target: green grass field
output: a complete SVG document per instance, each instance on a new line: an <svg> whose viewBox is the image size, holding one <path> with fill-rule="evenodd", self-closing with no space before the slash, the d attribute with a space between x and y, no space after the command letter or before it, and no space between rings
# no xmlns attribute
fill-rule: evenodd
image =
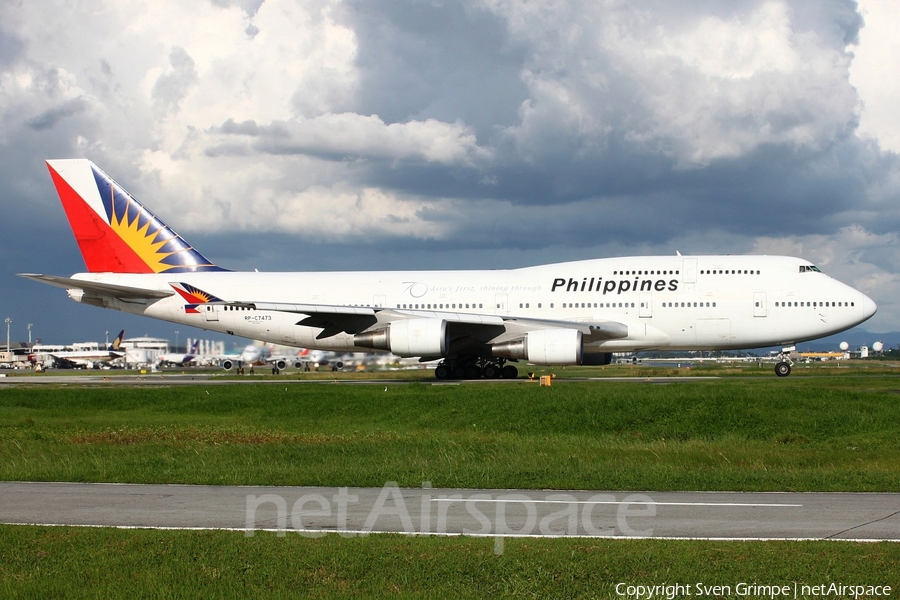
<svg viewBox="0 0 900 600"><path fill-rule="evenodd" d="M641 490L811 490L900 491L900 382L893 375L829 369L784 379L754 377L656 383L556 380L549 389L527 381L433 386L430 381L400 385L330 383L174 386L0 386L0 479L284 485L377 486L396 480L403 486L530 488ZM506 539L502 556L493 555L494 540L466 538L411 538L381 534L349 539L333 535L318 539L260 534L249 539L240 533L0 526L0 596L5 597L498 597L617 598L616 583L661 585L679 583L733 586L731 592L704 597L739 597L735 585L851 584L900 586L900 544L835 542L721 542L641 540Z"/></svg>
<svg viewBox="0 0 900 600"><path fill-rule="evenodd" d="M12 598L113 598L306 597L489 598L500 597L567 598L625 598L616 594L616 585L689 585L692 597L759 597L738 595L738 584L779 585L891 585L897 593L900 543L782 542L733 542L553 539L506 540L504 554L494 556L492 540L471 538L412 538L390 535L344 538L335 535L314 539L293 535L281 538L259 534L249 539L240 533L216 531L201 532L0 526L0 596ZM698 594L697 584L731 586L731 594Z"/></svg>
<svg viewBox="0 0 900 600"><path fill-rule="evenodd" d="M659 384L559 381L550 388L527 382L462 385L337 385L333 384L160 387L8 387L0 389L0 479L33 480L279 485L380 486L389 480L416 487L426 480L439 487L473 487L638 490L900 491L900 385L894 377L830 377L724 379Z"/></svg>

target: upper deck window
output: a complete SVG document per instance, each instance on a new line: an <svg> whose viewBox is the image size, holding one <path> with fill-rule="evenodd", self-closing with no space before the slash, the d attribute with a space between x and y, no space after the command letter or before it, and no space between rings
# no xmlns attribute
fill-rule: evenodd
<svg viewBox="0 0 900 600"><path fill-rule="evenodd" d="M802 265L798 268L801 273L806 272L821 272L819 268L815 266L811 265Z"/></svg>

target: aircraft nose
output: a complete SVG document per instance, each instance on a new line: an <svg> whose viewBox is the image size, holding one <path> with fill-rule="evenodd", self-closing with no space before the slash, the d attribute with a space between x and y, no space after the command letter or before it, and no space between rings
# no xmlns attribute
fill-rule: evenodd
<svg viewBox="0 0 900 600"><path fill-rule="evenodd" d="M865 320L871 317L875 314L877 310L877 306L875 302L870 298L864 294L860 294L861 298L859 303L863 318Z"/></svg>

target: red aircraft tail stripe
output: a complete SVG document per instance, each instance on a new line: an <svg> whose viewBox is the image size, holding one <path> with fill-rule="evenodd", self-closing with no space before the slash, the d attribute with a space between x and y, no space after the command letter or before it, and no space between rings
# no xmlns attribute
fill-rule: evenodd
<svg viewBox="0 0 900 600"><path fill-rule="evenodd" d="M89 272L139 273L153 273L148 265L116 234L54 169L47 165L86 265Z"/></svg>

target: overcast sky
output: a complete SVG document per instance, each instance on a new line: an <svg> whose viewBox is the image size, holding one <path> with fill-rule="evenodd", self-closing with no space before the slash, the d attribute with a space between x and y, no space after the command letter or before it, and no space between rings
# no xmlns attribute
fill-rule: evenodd
<svg viewBox="0 0 900 600"><path fill-rule="evenodd" d="M177 326L77 305L61 291L14 277L18 271L68 275L85 269L43 162L46 158L86 157L94 161L215 262L230 269L293 270L500 268L566 260L636 254L763 253L801 256L876 299L880 312L864 326L871 331L899 330L900 99L900 5L894 0L730 0L482 1L177 0L84 2L7 0L0 5L0 317L13 317L12 339L26 339L26 322L44 342L102 338L105 329L172 337Z"/></svg>

